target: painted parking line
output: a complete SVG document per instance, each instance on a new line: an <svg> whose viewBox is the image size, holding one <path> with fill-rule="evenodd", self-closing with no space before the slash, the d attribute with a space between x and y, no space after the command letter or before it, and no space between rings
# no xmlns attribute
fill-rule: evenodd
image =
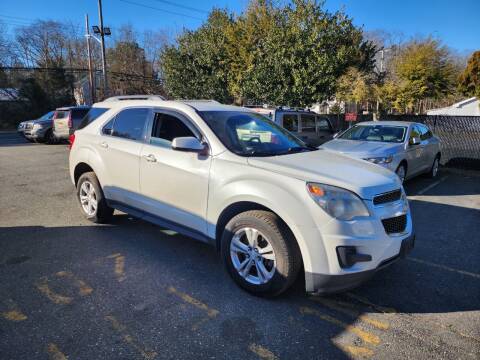
<svg viewBox="0 0 480 360"><path fill-rule="evenodd" d="M457 269L449 267L444 265L438 264L420 259L411 257L407 257L407 260L434 267L444 270L472 277L479 279L480 279L480 274L475 273Z"/></svg>
<svg viewBox="0 0 480 360"><path fill-rule="evenodd" d="M199 300L194 298L191 296L185 293L179 291L175 288L171 286L167 289L169 293L174 294L181 298L184 301L189 304L194 306L203 311L206 312L207 316L211 318L212 318L216 317L219 313L219 311L215 309L209 307L205 304Z"/></svg>
<svg viewBox="0 0 480 360"><path fill-rule="evenodd" d="M265 360L276 360L278 359L273 352L266 348L261 345L260 345L253 343L249 345L248 349L260 358L260 359Z"/></svg>
<svg viewBox="0 0 480 360"><path fill-rule="evenodd" d="M6 303L6 306L8 310L1 312L0 313L0 317L2 317L6 320L14 322L18 322L23 321L27 319L27 316L21 311L17 305L13 300L9 299Z"/></svg>
<svg viewBox="0 0 480 360"><path fill-rule="evenodd" d="M126 277L125 272L125 256L119 253L116 253L106 257L112 260L113 258L115 262L114 267L114 272L117 278L117 281L121 282L125 280Z"/></svg>
<svg viewBox="0 0 480 360"><path fill-rule="evenodd" d="M443 182L448 178L448 174L437 181L433 183L418 191L415 195L411 196L408 196L408 198L413 198L417 195L422 195L434 188Z"/></svg>
<svg viewBox="0 0 480 360"><path fill-rule="evenodd" d="M48 277L42 277L35 285L38 290L50 300L54 303L58 305L67 305L73 302L73 297L58 293L51 289L49 283L50 281ZM61 271L54 274L58 278L67 279L69 283L78 289L78 294L82 297L90 295L93 291L93 288L89 286L86 282L80 279L72 273L68 271Z"/></svg>
<svg viewBox="0 0 480 360"><path fill-rule="evenodd" d="M68 357L60 351L57 345L53 343L49 343L47 347L47 352L51 360L68 360Z"/></svg>
<svg viewBox="0 0 480 360"><path fill-rule="evenodd" d="M369 358L374 355L374 351L368 348L360 346L352 345L346 345L335 342L332 340L333 343L343 351L346 353L350 354L353 358Z"/></svg>
<svg viewBox="0 0 480 360"><path fill-rule="evenodd" d="M378 329L383 330L388 330L390 326L388 323L375 319L371 317L356 310L353 304L341 301L318 297L312 297L312 300L324 306L336 311L358 319L365 323L370 325Z"/></svg>
<svg viewBox="0 0 480 360"><path fill-rule="evenodd" d="M111 323L112 328L120 334L122 338L125 343L132 347L141 354L144 359L151 360L156 358L158 354L157 352L150 350L146 350L142 344L131 335L129 334L126 326L122 324L112 315L107 315L104 319Z"/></svg>
<svg viewBox="0 0 480 360"><path fill-rule="evenodd" d="M352 333L356 335L366 343L373 345L377 345L380 344L380 338L376 335L364 330L354 326L346 323L332 316L323 313L313 308L304 306L300 308L300 313L308 315L313 315L322 320L330 323L342 328L348 332Z"/></svg>
<svg viewBox="0 0 480 360"><path fill-rule="evenodd" d="M397 310L393 308L384 306L378 305L372 302L367 298L350 292L346 292L348 293L344 293L344 295L366 305L371 308L379 312L384 313L397 313Z"/></svg>

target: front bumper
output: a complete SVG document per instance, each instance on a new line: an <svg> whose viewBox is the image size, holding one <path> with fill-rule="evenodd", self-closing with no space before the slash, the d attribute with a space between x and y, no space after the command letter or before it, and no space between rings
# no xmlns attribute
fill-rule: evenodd
<svg viewBox="0 0 480 360"><path fill-rule="evenodd" d="M314 273L306 273L305 275L313 286L312 293L321 295L342 292L356 287L369 279L378 271L392 264L401 258L403 258L414 248L415 240L415 235L413 234L402 240L399 253L396 255L383 261L374 269L347 274L337 275L330 275Z"/></svg>

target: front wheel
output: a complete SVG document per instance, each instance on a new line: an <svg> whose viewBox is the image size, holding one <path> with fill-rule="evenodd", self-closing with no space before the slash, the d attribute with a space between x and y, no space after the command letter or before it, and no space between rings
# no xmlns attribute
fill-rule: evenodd
<svg viewBox="0 0 480 360"><path fill-rule="evenodd" d="M56 140L54 135L52 129L49 129L45 134L44 139L45 143L51 145L56 143Z"/></svg>
<svg viewBox="0 0 480 360"><path fill-rule="evenodd" d="M81 175L77 183L77 196L83 213L87 219L95 223L106 223L111 220L114 210L107 205L102 189L94 172L88 172Z"/></svg>
<svg viewBox="0 0 480 360"><path fill-rule="evenodd" d="M402 184L404 183L406 176L406 172L407 172L405 164L400 164L396 170L395 172L399 178Z"/></svg>
<svg viewBox="0 0 480 360"><path fill-rule="evenodd" d="M238 285L252 294L260 296L277 296L289 288L295 280L301 267L301 255L292 233L279 217L270 212L261 210L252 210L240 214L231 219L226 226L222 238L222 256L229 274Z"/></svg>

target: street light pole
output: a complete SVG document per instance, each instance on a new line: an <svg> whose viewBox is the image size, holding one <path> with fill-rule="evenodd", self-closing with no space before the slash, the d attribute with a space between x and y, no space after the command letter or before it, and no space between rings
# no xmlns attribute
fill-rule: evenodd
<svg viewBox="0 0 480 360"><path fill-rule="evenodd" d="M90 43L90 39L89 24L88 13L87 15L86 13L85 18L87 45L88 64L89 70L89 82L90 90L91 102L95 104L95 85L93 75L93 70L91 52Z"/></svg>
<svg viewBox="0 0 480 360"><path fill-rule="evenodd" d="M99 19L100 23L101 46L102 52L102 68L104 84L104 97L108 96L107 70L106 60L105 49L104 30L103 23L102 4L101 0L98 0Z"/></svg>

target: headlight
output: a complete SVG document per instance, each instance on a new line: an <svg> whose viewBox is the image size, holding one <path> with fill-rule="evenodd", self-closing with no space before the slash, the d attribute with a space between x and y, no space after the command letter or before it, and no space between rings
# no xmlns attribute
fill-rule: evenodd
<svg viewBox="0 0 480 360"><path fill-rule="evenodd" d="M33 127L33 129L39 129L43 128L43 125L41 124L34 124Z"/></svg>
<svg viewBox="0 0 480 360"><path fill-rule="evenodd" d="M315 183L307 183L307 190L314 201L325 211L331 216L337 219L346 221L351 220L356 217L367 217L370 215L363 201L355 194L345 189L333 186Z"/></svg>
<svg viewBox="0 0 480 360"><path fill-rule="evenodd" d="M389 156L387 157L379 157L365 158L364 160L377 164L388 164L392 162L393 160L393 156Z"/></svg>

